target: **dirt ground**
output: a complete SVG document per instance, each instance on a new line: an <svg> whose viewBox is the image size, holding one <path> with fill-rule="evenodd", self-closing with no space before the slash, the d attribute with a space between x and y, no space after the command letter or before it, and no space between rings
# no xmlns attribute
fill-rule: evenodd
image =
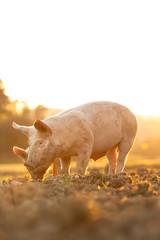
<svg viewBox="0 0 160 240"><path fill-rule="evenodd" d="M104 240L108 239L121 240L133 240L137 239L146 240L160 240L160 168L148 168L140 167L129 169L124 173L114 175L102 174L98 168L92 169L88 175L84 177L80 177L76 174L69 177L54 177L49 174L45 177L43 181L36 181L32 180L27 176L19 177L17 176L0 182L0 240L26 240L30 239L39 240L61 240L65 239L72 240Z"/></svg>

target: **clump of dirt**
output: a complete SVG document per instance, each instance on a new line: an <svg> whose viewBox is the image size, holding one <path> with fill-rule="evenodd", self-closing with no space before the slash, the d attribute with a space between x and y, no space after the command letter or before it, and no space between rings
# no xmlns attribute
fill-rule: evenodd
<svg viewBox="0 0 160 240"><path fill-rule="evenodd" d="M159 239L160 233L159 223L160 221L160 169L143 168L128 170L130 171L111 175L101 173L98 168L91 170L87 176L82 177L77 175L73 175L68 177L64 176L58 176L54 177L50 175L46 176L43 180L35 181L25 176L21 177L16 177L0 182L0 240L26 240L30 239L39 240L51 240L53 239L58 240L67 239L75 240L87 239L98 240L113 239L117 240L122 239L139 239L144 240L155 239Z"/></svg>
<svg viewBox="0 0 160 240"><path fill-rule="evenodd" d="M117 188L119 188L129 183L132 183L132 179L129 175L128 176L126 172L121 172L123 173L110 175L105 174L103 177L104 184L105 184L110 187Z"/></svg>

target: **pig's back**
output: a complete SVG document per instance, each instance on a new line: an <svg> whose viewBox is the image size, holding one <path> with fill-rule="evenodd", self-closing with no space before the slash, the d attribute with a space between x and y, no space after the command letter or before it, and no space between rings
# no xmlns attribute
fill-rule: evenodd
<svg viewBox="0 0 160 240"><path fill-rule="evenodd" d="M125 134L128 134L128 137L136 135L137 127L137 122L136 118L132 112L129 109L122 105L116 103L104 101L102 102L93 102L86 104L80 106L76 108L75 109L82 112L87 120L89 121L94 137L94 145L93 152L97 153L100 152L106 151L106 149L109 149L119 143Z"/></svg>

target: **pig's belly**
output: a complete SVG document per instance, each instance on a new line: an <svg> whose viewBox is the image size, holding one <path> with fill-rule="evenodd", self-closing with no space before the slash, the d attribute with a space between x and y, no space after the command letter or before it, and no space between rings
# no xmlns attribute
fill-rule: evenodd
<svg viewBox="0 0 160 240"><path fill-rule="evenodd" d="M93 159L95 161L100 158L106 155L106 153L101 153L103 152L99 153L92 153L91 155L91 159Z"/></svg>
<svg viewBox="0 0 160 240"><path fill-rule="evenodd" d="M100 137L102 138L98 137L96 140L95 138L93 149L91 154L91 158L94 160L96 160L106 155L108 151L117 145L118 147L118 145L121 140L121 134L118 133L113 136L114 135L108 136L106 138Z"/></svg>

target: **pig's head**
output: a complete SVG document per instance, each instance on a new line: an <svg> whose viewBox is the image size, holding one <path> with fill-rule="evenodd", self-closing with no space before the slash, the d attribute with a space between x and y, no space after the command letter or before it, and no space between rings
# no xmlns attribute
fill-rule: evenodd
<svg viewBox="0 0 160 240"><path fill-rule="evenodd" d="M22 159L23 159L24 163L24 164L26 167L28 171L33 179L42 179L43 177L50 165L50 163L48 162L41 164L35 167L33 167L27 163L28 155L27 150L22 149L17 147L14 147L13 150L16 155Z"/></svg>
<svg viewBox="0 0 160 240"><path fill-rule="evenodd" d="M13 148L14 153L18 156L23 159L25 165L33 179L42 179L46 171L51 164L53 160L54 157L53 148L55 151L56 147L55 145L54 147L53 138L51 142L52 135L52 131L50 127L45 123L39 119L35 121L34 126L30 127L25 126L21 126L15 123L12 124L15 129L19 130L23 133L28 136L28 140L29 146L27 150L26 150L16 147Z"/></svg>

